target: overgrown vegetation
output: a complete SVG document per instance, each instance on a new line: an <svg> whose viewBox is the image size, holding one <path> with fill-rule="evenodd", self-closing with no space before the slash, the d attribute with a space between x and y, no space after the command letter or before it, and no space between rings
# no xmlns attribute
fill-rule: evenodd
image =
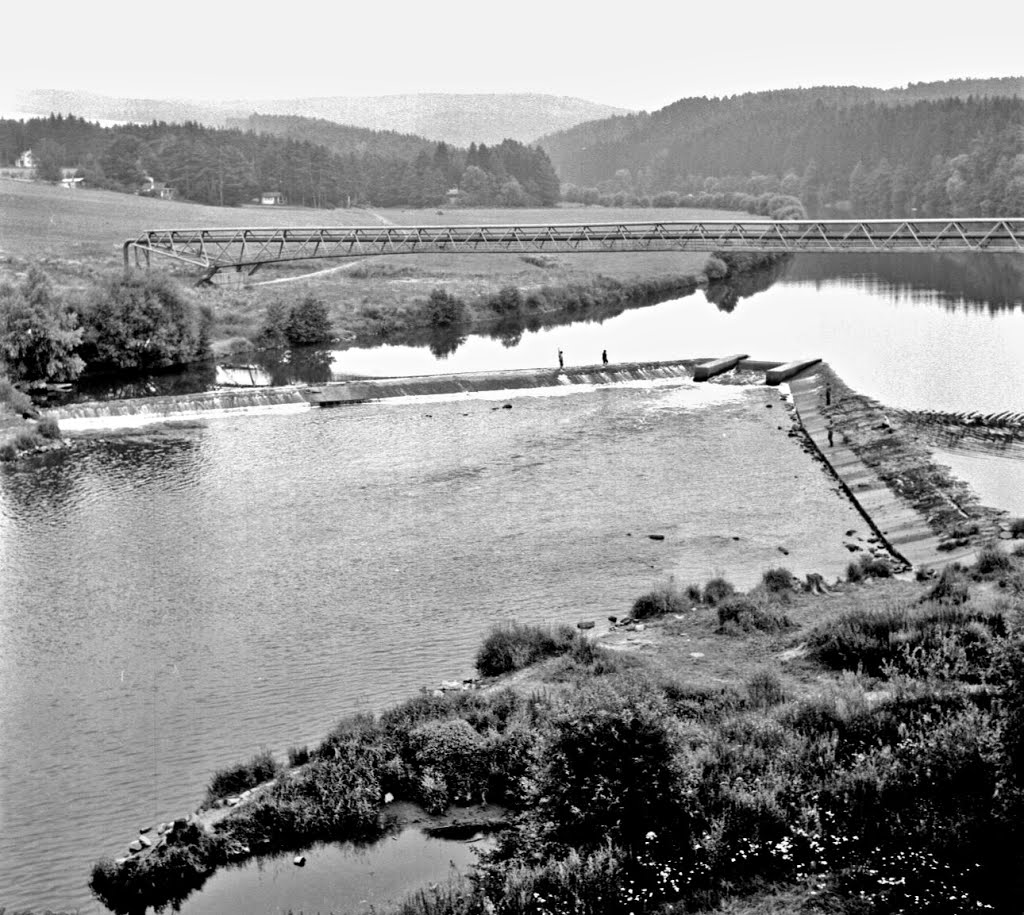
<svg viewBox="0 0 1024 915"><path fill-rule="evenodd" d="M547 627L514 623L495 628L485 639L476 657L476 669L484 676L497 676L515 671L544 659L568 653L583 637L570 626Z"/></svg>
<svg viewBox="0 0 1024 915"><path fill-rule="evenodd" d="M244 791L276 777L279 773L281 768L268 751L263 751L252 758L249 762L236 765L216 773L207 789L207 800L212 801L232 795L237 795Z"/></svg>
<svg viewBox="0 0 1024 915"><path fill-rule="evenodd" d="M703 912L727 899L770 889L796 900L793 910L868 915L905 911L948 915L984 911L1014 914L1024 872L1018 824L1024 812L1024 634L1021 595L1008 587L996 605L981 591L959 592L980 572L953 568L944 583L841 589L849 609L827 613L830 600L798 592L787 569L769 570L751 593L739 594L723 580L679 592L672 582L638 600L652 626L669 632L677 622L662 611L685 593L687 625L747 635L753 646L807 644L808 656L797 680L768 653L734 686L685 685L674 671L637 655L609 652L573 631L517 627L493 632L481 650L485 668L511 670L546 659L535 675L550 686L423 695L380 715L349 718L271 787L204 836L191 834L183 851L97 865L90 885L109 907L128 912L128 902L173 902L167 870L180 868L190 886L244 845L254 852L296 848L315 840L375 836L384 828L384 796L415 801L432 812L487 800L506 804L511 821L469 881L444 883L415 894L399 910L408 915ZM805 620L825 616L807 632L790 633L792 612ZM1013 556L1007 580L1021 571Z"/></svg>

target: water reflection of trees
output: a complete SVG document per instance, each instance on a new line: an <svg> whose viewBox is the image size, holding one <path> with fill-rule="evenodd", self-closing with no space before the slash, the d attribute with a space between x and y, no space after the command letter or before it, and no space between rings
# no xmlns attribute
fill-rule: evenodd
<svg viewBox="0 0 1024 915"><path fill-rule="evenodd" d="M786 258L765 267L740 273L723 280L710 283L705 292L705 298L722 312L732 312L741 300L767 289L784 276L790 261Z"/></svg>
<svg viewBox="0 0 1024 915"><path fill-rule="evenodd" d="M253 363L268 376L272 385L277 386L300 383L319 384L329 382L332 378L332 350L322 347L299 347L292 349L275 349L260 351L253 355Z"/></svg>
<svg viewBox="0 0 1024 915"><path fill-rule="evenodd" d="M68 403L95 400L108 400L189 394L210 389L216 382L216 367L213 361L188 365L181 368L153 373L143 373L128 375L97 374L84 376L76 382L74 392L61 400Z"/></svg>
<svg viewBox="0 0 1024 915"><path fill-rule="evenodd" d="M790 260L783 278L788 282L815 284L838 281L864 291L882 294L897 294L908 301L940 305L950 310L965 309L995 311L1015 308L1024 304L1024 258L999 254L972 254L968 253L922 254L862 254L800 255Z"/></svg>

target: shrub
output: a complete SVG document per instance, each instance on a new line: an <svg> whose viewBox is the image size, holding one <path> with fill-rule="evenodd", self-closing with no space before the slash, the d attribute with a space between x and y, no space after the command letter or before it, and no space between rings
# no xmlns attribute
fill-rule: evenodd
<svg viewBox="0 0 1024 915"><path fill-rule="evenodd" d="M468 801L481 796L486 785L486 742L468 722L460 718L425 722L409 733L409 742L414 770L419 776L420 789L418 799L430 813L443 813L452 801Z"/></svg>
<svg viewBox="0 0 1024 915"><path fill-rule="evenodd" d="M487 302L488 306L497 314L506 317L519 315L522 311L523 303L522 297L518 288L513 286L505 286L497 294L490 297Z"/></svg>
<svg viewBox="0 0 1024 915"><path fill-rule="evenodd" d="M0 285L0 361L14 377L27 380L73 379L79 375L85 364L76 352L83 336L78 317L55 292L48 276L36 266L32 266L20 286Z"/></svg>
<svg viewBox="0 0 1024 915"><path fill-rule="evenodd" d="M775 632L788 627L790 623L787 617L775 610L762 607L748 596L737 595L726 598L717 607L719 631L727 632L737 629L745 632L753 630L768 632Z"/></svg>
<svg viewBox="0 0 1024 915"><path fill-rule="evenodd" d="M46 416L39 421L37 429L39 435L46 439L57 440L61 440L61 434L58 422L52 416Z"/></svg>
<svg viewBox="0 0 1024 915"><path fill-rule="evenodd" d="M282 348L286 346L288 342L285 330L288 320L287 307L281 301L275 301L268 304L263 321L256 335L255 342L258 347L271 349Z"/></svg>
<svg viewBox="0 0 1024 915"><path fill-rule="evenodd" d="M436 328L444 328L461 327L468 319L468 310L464 301L441 288L435 288L430 294L428 299L420 305L419 313L422 321Z"/></svg>
<svg viewBox="0 0 1024 915"><path fill-rule="evenodd" d="M851 583L858 583L864 580L865 575L863 567L859 562L852 562L848 564L846 572L847 581Z"/></svg>
<svg viewBox="0 0 1024 915"><path fill-rule="evenodd" d="M497 627L489 633L477 654L476 668L484 676L495 676L510 672L535 663L545 658L560 655L570 651L581 637L569 626L548 627L520 624Z"/></svg>
<svg viewBox="0 0 1024 915"><path fill-rule="evenodd" d="M1014 538L1024 536L1024 517L1017 517L1019 518L1012 519L1009 524L1009 530Z"/></svg>
<svg viewBox="0 0 1024 915"><path fill-rule="evenodd" d="M1012 562L1009 556L997 546L991 544L984 547L978 554L973 570L976 575L989 575L995 573L1004 573L1012 568Z"/></svg>
<svg viewBox="0 0 1024 915"><path fill-rule="evenodd" d="M276 777L280 770L280 766L273 758L269 751L262 751L246 763L242 763L216 772L207 790L207 799L212 800L239 793Z"/></svg>
<svg viewBox="0 0 1024 915"><path fill-rule="evenodd" d="M673 580L655 590L647 593L636 599L632 607L632 616L636 619L644 619L664 615L668 613L681 613L689 609L692 605L690 597L693 591L680 592Z"/></svg>
<svg viewBox="0 0 1024 915"><path fill-rule="evenodd" d="M725 579L721 577L717 577L710 580L705 584L703 592L703 602L712 606L716 605L728 596L735 594L735 589L733 585Z"/></svg>
<svg viewBox="0 0 1024 915"><path fill-rule="evenodd" d="M29 396L16 388L8 379L0 376L0 403L8 406L11 411L19 414L30 413L34 410L33 402Z"/></svg>
<svg viewBox="0 0 1024 915"><path fill-rule="evenodd" d="M783 703L787 697L780 678L774 671L763 669L750 676L746 684L747 699L750 705L759 708L768 708Z"/></svg>
<svg viewBox="0 0 1024 915"><path fill-rule="evenodd" d="M287 321L284 327L284 333L290 346L316 345L329 342L333 336L326 305L312 294L307 294L290 309Z"/></svg>
<svg viewBox="0 0 1024 915"><path fill-rule="evenodd" d="M194 361L202 355L200 315L192 300L171 280L160 275L135 273L112 279L94 291L84 316L84 350L90 363L93 358L103 365L118 369L145 370L158 369Z"/></svg>
<svg viewBox="0 0 1024 915"><path fill-rule="evenodd" d="M762 584L767 592L774 595L789 594L794 588L794 576L788 569L780 567L765 571L762 576Z"/></svg>
<svg viewBox="0 0 1024 915"><path fill-rule="evenodd" d="M923 600L956 605L966 603L970 596L970 591L961 568L958 564L952 564L944 568L938 580Z"/></svg>
<svg viewBox="0 0 1024 915"><path fill-rule="evenodd" d="M300 747L290 747L287 752L288 760L288 766L293 768L299 766L304 765L309 762L311 755L308 746L304 745Z"/></svg>

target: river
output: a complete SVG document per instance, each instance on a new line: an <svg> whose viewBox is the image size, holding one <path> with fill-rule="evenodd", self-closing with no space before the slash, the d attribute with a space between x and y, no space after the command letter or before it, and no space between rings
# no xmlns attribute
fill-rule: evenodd
<svg viewBox="0 0 1024 915"><path fill-rule="evenodd" d="M99 855L118 855L139 828L192 810L213 772L265 747L277 752L318 739L345 713L379 708L444 679L469 675L481 634L503 620L570 622L624 613L634 597L673 574L684 583L723 573L743 588L782 556L793 571L838 575L846 565L843 531L864 526L819 468L797 448L776 395L754 388L670 383L400 401L334 410L215 416L81 444L68 452L0 470L0 906L99 910L85 887L89 866ZM569 363L596 362L605 348L614 362L745 352L760 358L824 357L854 388L897 407L992 411L1023 410L1024 318L1019 297L959 288L950 279L881 277L882 265L809 258L795 261L780 283L721 309L701 293L606 320L526 333L514 347L486 337L471 338L444 359L405 346L340 351L329 356L335 373L407 374L552 365L560 348ZM1018 468L988 496L1020 483Z"/></svg>

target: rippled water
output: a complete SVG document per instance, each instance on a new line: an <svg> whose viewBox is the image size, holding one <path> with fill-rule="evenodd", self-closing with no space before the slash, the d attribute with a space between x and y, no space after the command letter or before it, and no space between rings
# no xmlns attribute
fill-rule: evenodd
<svg viewBox="0 0 1024 915"><path fill-rule="evenodd" d="M823 474L777 426L789 427L776 394L754 389L684 385L539 392L504 400L481 397L392 403L281 415L225 417L92 443L0 475L0 905L97 909L84 888L89 868L98 855L119 854L138 828L194 809L212 773L265 747L277 752L318 738L346 712L379 708L438 681L471 674L474 651L486 629L500 620L569 621L622 613L636 596L672 572L685 582L725 572L740 586L748 585L787 548L789 568L837 575L846 564L843 531L864 525Z"/></svg>

